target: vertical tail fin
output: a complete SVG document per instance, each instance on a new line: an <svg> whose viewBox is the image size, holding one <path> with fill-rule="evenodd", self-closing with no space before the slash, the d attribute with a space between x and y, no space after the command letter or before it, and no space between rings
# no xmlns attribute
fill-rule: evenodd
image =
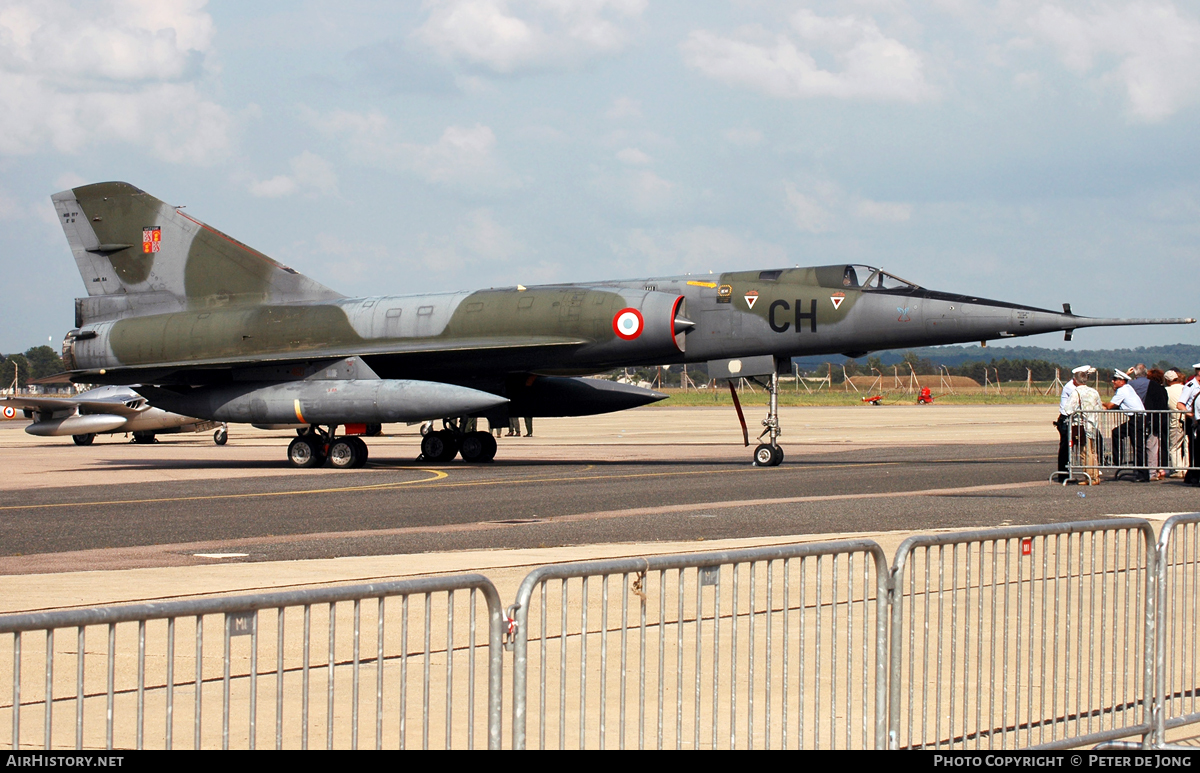
<svg viewBox="0 0 1200 773"><path fill-rule="evenodd" d="M339 299L341 295L124 182L105 182L61 192L51 197L89 295L76 301L76 326L91 322L190 309L232 305Z"/></svg>

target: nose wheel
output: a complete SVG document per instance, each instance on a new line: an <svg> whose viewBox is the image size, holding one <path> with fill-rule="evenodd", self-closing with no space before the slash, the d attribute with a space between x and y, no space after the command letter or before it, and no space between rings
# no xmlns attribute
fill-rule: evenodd
<svg viewBox="0 0 1200 773"><path fill-rule="evenodd" d="M778 370L772 372L769 381L763 381L756 377L749 379L763 387L769 392L769 404L768 415L762 422L764 429L758 437L761 442L765 436L768 441L759 444L755 449L753 455L753 465L759 467L771 467L780 465L784 458L784 453L777 440L782 433L779 425L778 412ZM745 443L749 446L749 439L745 419L732 379L729 384L733 401L742 427Z"/></svg>

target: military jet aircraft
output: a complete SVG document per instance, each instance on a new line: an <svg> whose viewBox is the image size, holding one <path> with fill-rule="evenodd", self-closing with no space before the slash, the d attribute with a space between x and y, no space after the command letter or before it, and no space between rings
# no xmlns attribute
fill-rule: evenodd
<svg viewBox="0 0 1200 773"><path fill-rule="evenodd" d="M67 397L0 397L0 408L6 417L19 411L35 420L24 429L29 434L42 437L71 436L77 445L90 445L98 434L132 433L134 443L153 443L157 434L214 430L214 443L223 446L228 440L227 428L220 422L203 420L166 411L151 406L145 397L127 386L104 386Z"/></svg>
<svg viewBox="0 0 1200 773"><path fill-rule="evenodd" d="M366 462L367 448L361 437L368 424L447 418L446 429L426 434L421 449L429 461L491 461L496 443L487 432L463 432L454 417L562 416L595 414L630 408L664 398L654 391L581 376L624 366L706 362L714 378L761 378L772 398L754 459L759 465L778 465L783 457L777 411L778 371L795 355L835 353L856 357L873 350L996 339L1095 326L1190 323L1194 319L1113 319L1076 316L1066 304L1062 312L929 290L870 266L840 265L529 287L519 285L468 292L347 298L125 182L105 182L60 192L51 197L89 295L75 300L76 324L63 341L63 355L72 381L143 384L136 389L158 408L214 421L307 425L310 430L290 443L287 457L294 466L356 467Z"/></svg>

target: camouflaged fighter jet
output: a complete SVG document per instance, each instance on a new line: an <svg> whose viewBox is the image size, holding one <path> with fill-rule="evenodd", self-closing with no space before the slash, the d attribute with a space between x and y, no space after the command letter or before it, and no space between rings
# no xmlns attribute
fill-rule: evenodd
<svg viewBox="0 0 1200 773"><path fill-rule="evenodd" d="M421 451L429 461L491 461L497 448L489 432L462 432L460 417L542 417L598 414L643 405L666 397L654 391L580 376L626 366L705 362L713 378L762 380L772 398L754 461L775 466L783 459L777 411L778 372L792 356L837 353L856 358L874 350L1007 338L1093 326L1190 323L1193 319L1102 319L1054 311L929 290L869 266L841 265L530 287L518 286L468 292L347 298L126 183L110 182L80 187L51 196L89 295L76 301L76 326L64 339L63 354L72 381L140 385L137 390L157 408L213 421L310 427L289 446L288 459L295 466L356 467L366 462L367 448L361 437L369 424L444 418L446 429L425 436Z"/></svg>

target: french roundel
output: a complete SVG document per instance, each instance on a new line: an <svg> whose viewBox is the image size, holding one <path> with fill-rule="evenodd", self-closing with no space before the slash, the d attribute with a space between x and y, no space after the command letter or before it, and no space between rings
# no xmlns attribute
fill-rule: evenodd
<svg viewBox="0 0 1200 773"><path fill-rule="evenodd" d="M6 419L10 419L14 418L15 414L15 409L11 406L5 406L3 409L3 414Z"/></svg>
<svg viewBox="0 0 1200 773"><path fill-rule="evenodd" d="M627 308L618 312L613 318L613 328L616 335L620 338L626 340L634 340L641 334L644 327L644 321L640 312L632 308Z"/></svg>

